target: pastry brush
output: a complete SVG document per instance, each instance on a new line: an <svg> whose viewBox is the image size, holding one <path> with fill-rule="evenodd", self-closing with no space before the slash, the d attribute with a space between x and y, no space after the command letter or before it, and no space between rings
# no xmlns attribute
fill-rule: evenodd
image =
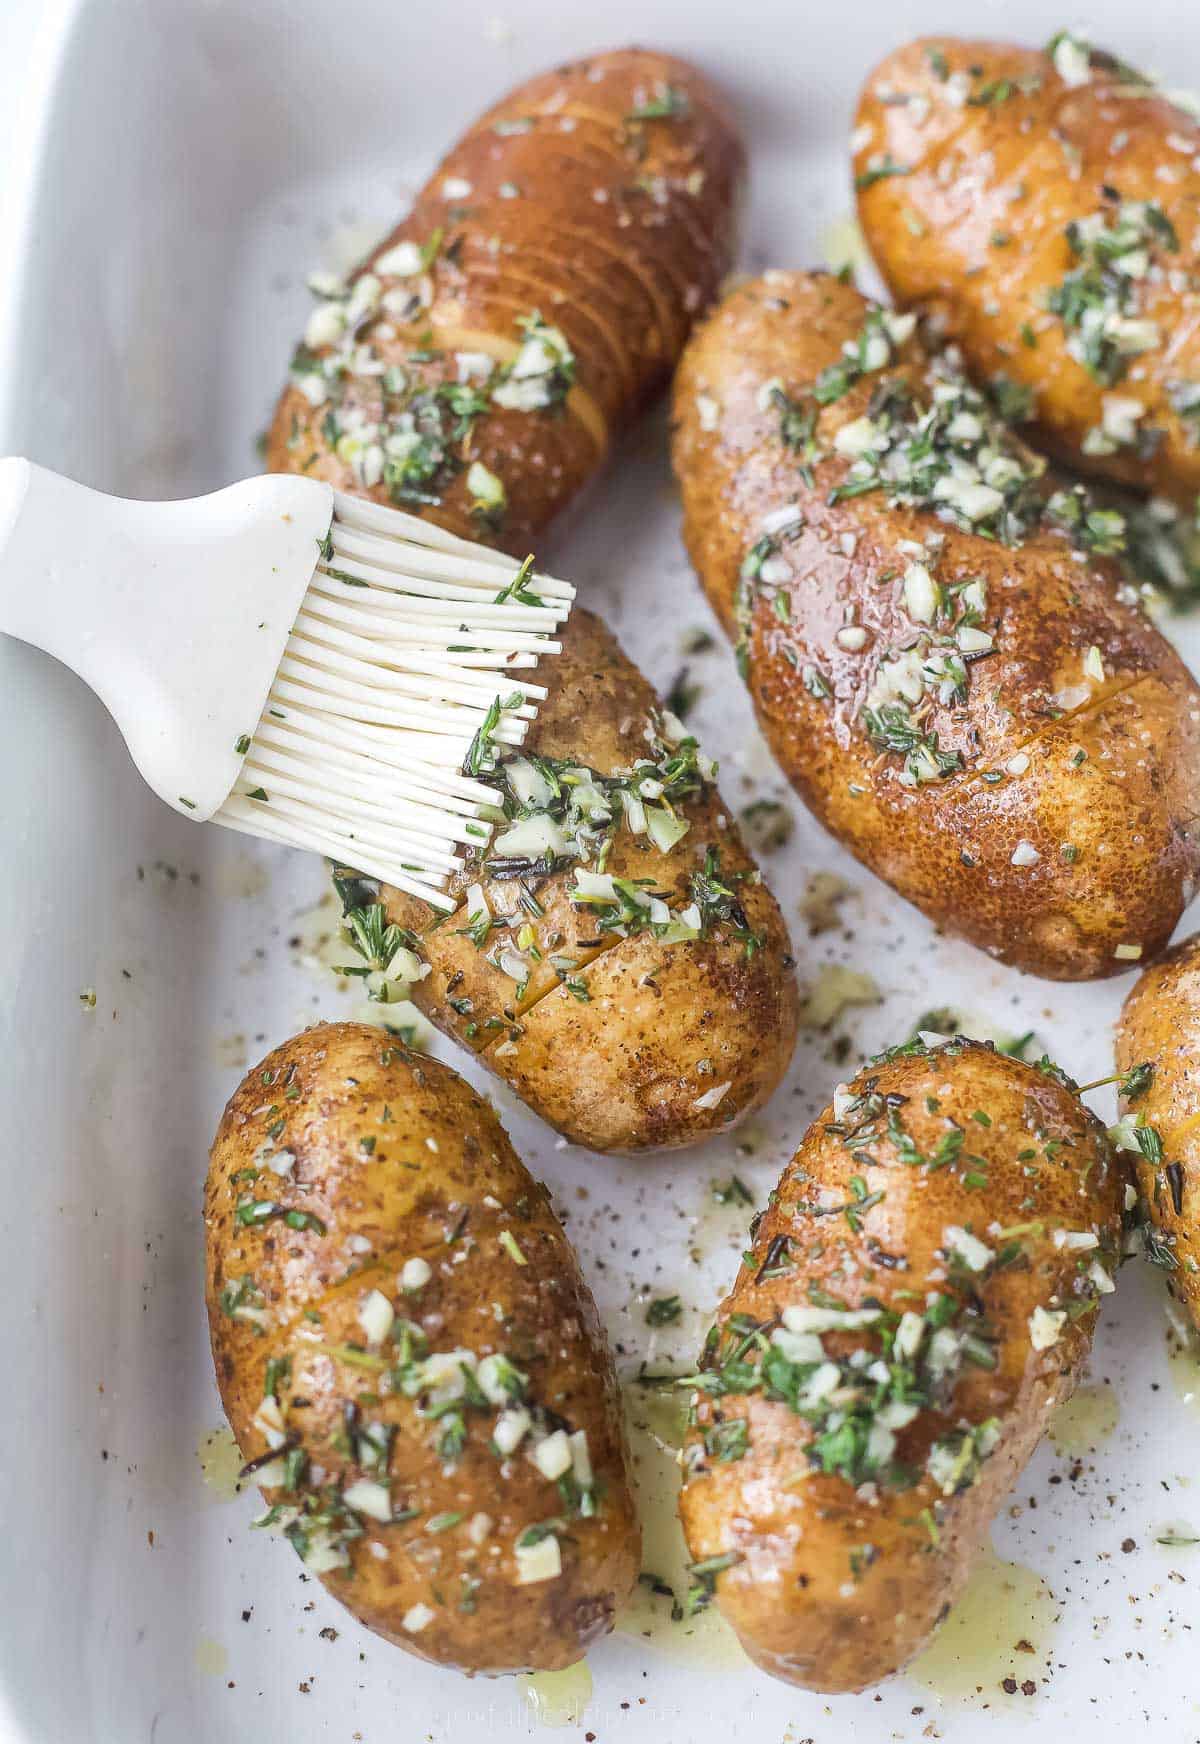
<svg viewBox="0 0 1200 1744"><path fill-rule="evenodd" d="M569 613L573 587L405 513L335 491L325 482L287 474L255 477L198 499L142 503L103 495L20 458L0 459L0 629L48 652L72 668L107 705L143 778L166 803L187 816L317 852L450 910L445 883L492 834L496 791L481 781L505 746L520 745L546 689L514 674L559 651L554 634Z"/></svg>

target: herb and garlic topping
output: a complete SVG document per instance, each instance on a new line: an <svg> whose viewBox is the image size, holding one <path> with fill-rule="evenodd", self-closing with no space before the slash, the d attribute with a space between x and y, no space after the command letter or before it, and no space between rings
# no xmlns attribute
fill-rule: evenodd
<svg viewBox="0 0 1200 1744"><path fill-rule="evenodd" d="M1068 334L1067 350L1097 381L1113 387L1127 374L1133 358L1160 345L1162 336L1157 323L1140 315L1138 287L1152 275L1162 277L1161 255L1179 253L1179 240L1171 222L1157 201L1127 202L1115 197L1108 207L1083 219L1070 221L1065 233L1075 267L1047 293L1046 307L1058 316ZM1129 400L1124 416L1106 417L1103 435L1113 443L1111 449L1084 442L1084 452L1111 452L1122 442L1133 445L1138 439L1133 427L1145 409L1138 400Z"/></svg>
<svg viewBox="0 0 1200 1744"><path fill-rule="evenodd" d="M502 526L508 499L503 481L471 455L474 422L494 408L512 412L541 412L561 407L575 380L575 359L563 334L534 310L516 320L511 357L506 361L481 350L439 351L429 330L415 337L404 364L389 360L404 329L421 325L434 298L433 268L445 241L439 230L423 246L404 240L380 255L348 286L321 276L311 282L319 298L291 364L291 379L314 409L323 409L321 432L330 450L352 470L356 483L366 490L382 485L397 507L437 506L450 481L462 471L481 529L496 532Z"/></svg>
<svg viewBox="0 0 1200 1744"><path fill-rule="evenodd" d="M490 1515L453 1510L425 1514L397 1492L390 1468L397 1434L423 1436L448 1482L473 1442L495 1461L493 1485L501 1495L518 1459L528 1463L548 1486L545 1518L518 1533L511 1546L518 1586L555 1578L563 1571L557 1536L575 1518L592 1518L598 1511L599 1495L585 1434L532 1396L529 1374L502 1351L480 1354L465 1348L440 1348L411 1313L425 1283L404 1283L404 1274L429 1263L414 1255L395 1280L402 1306L377 1286L364 1295L358 1317L363 1339L340 1345L323 1344L318 1331L289 1358L266 1364L264 1398L253 1424L268 1442L267 1452L243 1468L260 1486L282 1492L254 1523L283 1533L314 1573L349 1567L352 1541L380 1527L406 1527L405 1548L416 1553L424 1539L446 1535L457 1553L468 1547L479 1550L494 1537L495 1521ZM323 1358L356 1381L340 1409L337 1427L324 1445L302 1444L292 1424L302 1419L315 1362ZM413 1427L402 1431L388 1402L401 1398L412 1403Z"/></svg>
<svg viewBox="0 0 1200 1744"><path fill-rule="evenodd" d="M1200 280L1195 188L1200 135L1192 105L1074 32L1061 31L1040 52L969 43L932 44L892 56L866 90L854 139L868 240L902 301L936 306L943 332L961 338L976 374L990 375L1004 417L1038 417L1048 442L1083 456L1092 470L1135 487L1158 489L1185 521L1199 508L1200 364L1194 342ZM1178 601L1195 593L1195 560L1176 550L1147 578ZM948 191L962 173L973 177L977 197L969 205L990 215L979 223ZM1162 530L1138 539L1131 524L1127 545L1136 565L1146 543L1164 551ZM865 192L898 176L895 193Z"/></svg>
<svg viewBox="0 0 1200 1744"><path fill-rule="evenodd" d="M356 1100L357 1073L327 1086L344 1105L322 1098L321 1117L354 1119L341 1156L314 1175L307 1143L324 1052L315 1052L317 1076L303 1082L296 1063L262 1068L238 1095L267 1099L236 1116L239 1149L261 1123L267 1132L250 1167L230 1171L220 1191L232 1200L228 1270L213 1303L231 1338L249 1332L241 1360L262 1387L247 1428L263 1446L241 1469L270 1495L255 1525L283 1534L312 1573L353 1572L357 1547L381 1561L398 1551L431 1582L437 1605L473 1611L488 1581L523 1587L557 1579L565 1570L560 1540L605 1511L606 1479L595 1470L586 1422L578 1420L573 1377L587 1338L544 1208L499 1155L487 1159L473 1134L461 1141L468 1180L484 1162L494 1167L495 1190L465 1201L439 1179L455 1162L428 1162L428 1183L415 1189L412 1220L383 1239L362 1234L363 1205L423 1168L412 1154L445 1152L445 1121L422 1139L416 1101L399 1102L427 1088L427 1063L391 1044L378 1048L378 1066L405 1070L385 1087L395 1102ZM310 1192L347 1207L357 1232L294 1210ZM298 1293L269 1305L255 1272L277 1284L283 1267ZM415 1634L437 1615L423 1602L404 1618L403 1629ZM461 1296L466 1282L482 1263L485 1300ZM296 1236L286 1255L271 1226L277 1215ZM279 1180L282 1205L256 1197L271 1174ZM291 1123L295 1150L281 1150Z"/></svg>
<svg viewBox="0 0 1200 1744"><path fill-rule="evenodd" d="M831 664L844 655L870 657L870 675L854 686L853 710L871 746L896 760L900 783L911 787L937 781L967 768L962 751L941 744L933 716L966 708L973 667L997 652L997 609L984 576L973 571L967 559L946 555L950 529L1014 549L1044 529L1062 535L1064 557L1116 555L1132 540L1125 514L1095 502L1082 486L1048 489L1045 463L1025 449L990 399L969 383L954 346L910 360L900 354L915 328L914 318L871 308L858 335L843 346L843 360L822 370L811 387L791 392L776 378L758 392L758 410L780 419L774 435L796 467L797 497L762 516L759 536L742 562L735 601L739 664L748 673L753 622L761 603L770 602L770 646L798 672L805 689L821 703L835 700ZM871 578L875 588L887 588L897 622L886 641L860 620L861 608L846 607L823 662L820 649L797 650L792 632L813 551L800 552L812 520L799 495L815 488L814 467L839 460L845 464L821 499L826 508L878 492L892 508L925 510L946 526L896 542L894 559ZM819 415L866 378L878 375L864 414L841 423L823 445ZM1081 668L1080 700L1087 702L1105 675L1099 650L1087 650ZM854 558L860 534L841 535L845 557ZM912 360L921 362L919 386L903 366Z"/></svg>
<svg viewBox="0 0 1200 1744"><path fill-rule="evenodd" d="M1042 1104L1033 1078L1014 1119L1012 1091L1004 1107L964 1108L954 1089L955 1060L991 1052L965 1038L915 1039L881 1056L851 1087L839 1086L830 1114L810 1136L822 1152L819 1168L806 1167L804 1150L770 1202L771 1237L758 1237L761 1215L750 1227L757 1244L745 1254L733 1312L711 1328L697 1371L677 1383L691 1389L693 1434L686 1457L689 1480L752 1455L762 1419L753 1400L783 1407L806 1426L797 1443L797 1468L783 1479L792 1488L814 1473L839 1478L871 1503L881 1491L918 1489L911 1519L937 1546L944 1503L975 1484L1006 1433L1001 1419L987 1410L974 1421L966 1414L970 1374L1012 1375L1001 1341L1025 1338L1030 1363L1059 1344L1068 1326L1091 1315L1113 1286L1117 1233L1102 1218L1077 1228L1049 1208L1074 1204L1075 1190L1063 1193L1063 1172L1086 1183L1095 1160L1084 1152L1104 1138L1080 1107L1077 1121ZM888 1196L899 1190L910 1207L912 1175L953 1178L939 1190L944 1201L979 1205L936 1233L931 1258L896 1249ZM907 1090L888 1066L928 1060L934 1068L921 1092ZM1014 1327L1010 1303L1032 1277L1045 1281L1023 1327ZM1074 1096L1077 1087L1045 1058L1031 1069ZM1002 1223L993 1208L1000 1199L1011 1219ZM998 1404L1000 1392L973 1392ZM1003 1156L1006 1180L994 1180ZM917 1112L923 1137L913 1138Z"/></svg>
<svg viewBox="0 0 1200 1744"><path fill-rule="evenodd" d="M653 709L641 727L646 753L608 775L578 760L500 747L483 727L472 746L466 769L497 792L492 841L471 859L462 907L445 924L464 936L513 987L511 1009L479 1019L471 997L450 984L446 1001L465 1023L466 1037L484 1040L497 1031L519 1034L516 1011L539 964L546 964L569 994L583 1004L590 1000L583 947L588 955L616 940L645 934L666 945L705 939L718 932L742 945L750 957L763 942L748 919L739 890L761 876L752 869L728 870L718 842L696 842L684 874L674 865L660 877L612 870L623 836L637 846L643 864L671 856L694 828L687 807L709 796L717 768L670 710ZM387 921L376 887L343 869L338 872L347 938L363 962L344 971L367 980L370 998L393 1002L430 973L421 936ZM548 919L539 891L547 879L570 876L567 896L572 909L588 919L587 939L570 942ZM512 893L502 906L496 889Z"/></svg>

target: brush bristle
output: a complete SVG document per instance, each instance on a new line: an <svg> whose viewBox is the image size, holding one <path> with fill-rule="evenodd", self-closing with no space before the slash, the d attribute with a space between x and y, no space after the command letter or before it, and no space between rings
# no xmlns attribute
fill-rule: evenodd
<svg viewBox="0 0 1200 1744"><path fill-rule="evenodd" d="M333 522L234 790L215 817L234 829L322 854L451 911L445 884L491 836L496 792L476 777L490 765L490 749L521 744L546 689L518 676L561 647L553 635L569 613L574 588L493 551L455 537L417 518L336 492Z"/></svg>

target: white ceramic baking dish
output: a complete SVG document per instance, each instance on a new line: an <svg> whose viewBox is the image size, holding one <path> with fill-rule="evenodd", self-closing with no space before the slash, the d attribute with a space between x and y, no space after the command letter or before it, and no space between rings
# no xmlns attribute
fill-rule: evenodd
<svg viewBox="0 0 1200 1744"><path fill-rule="evenodd" d="M360 1631L280 1544L248 1529L256 1501L205 1481L197 1453L220 1423L202 1306L200 1192L210 1131L242 1065L306 1020L355 1009L308 957L322 868L192 826L157 806L133 774L110 721L73 677L27 648L0 643L0 959L5 1348L0 1426L0 1737L15 1744L222 1744L248 1740L474 1741L524 1733L585 1699L582 1677L565 1690L467 1681L422 1665ZM742 110L754 162L746 256L753 265L813 263L849 202L844 144L854 91L867 66L903 33L956 28L1043 39L1058 24L1037 0L800 7L792 0L611 0L601 12L532 0L417 6L374 0L339 9L313 0L113 0L33 9L11 0L0 21L10 91L0 363L0 443L101 487L131 494L189 494L244 474L306 305L303 272L378 231L456 128L518 76L600 43L648 39L698 58L726 80ZM1106 1741L1141 1727L1164 1739L1192 1739L1199 1723L1192 1659L1200 1551L1156 1540L1200 1535L1200 1422L1171 1383L1157 1283L1131 1267L1104 1316L1091 1390L1024 1477L995 1538L1013 1573L989 1563L937 1663L864 1697L825 1702L773 1683L750 1668L714 1621L690 1634L647 1594L633 1623L594 1650L582 1731L610 1741L1017 1739L1032 1722ZM852 1060L906 1034L927 1006L953 1004L1007 1032L1031 1029L1080 1078L1103 1073L1123 982L1075 990L1026 981L935 935L799 815L792 844L769 863L811 982L836 963L870 972L883 1001L803 1039L790 1080L745 1140L635 1168L567 1150L506 1096L496 1097L527 1160L556 1187L627 1371L691 1350L734 1263L748 1212L714 1205L711 1184L737 1171L760 1199L843 1067L828 1056L843 1035ZM683 559L658 422L650 422L548 554L612 615L641 663L665 686L681 666L680 627L711 622ZM734 801L781 792L721 646L691 663L705 690L695 716ZM1087 22L1130 59L1200 83L1194 0L1091 0ZM647 1567L677 1578L680 1552L670 1526L670 1462L644 1426L664 1427L654 1394L630 1392L647 1516ZM824 868L850 882L840 927L809 940L798 910L811 873ZM645 1300L672 1290L687 1304L681 1328L649 1333Z"/></svg>

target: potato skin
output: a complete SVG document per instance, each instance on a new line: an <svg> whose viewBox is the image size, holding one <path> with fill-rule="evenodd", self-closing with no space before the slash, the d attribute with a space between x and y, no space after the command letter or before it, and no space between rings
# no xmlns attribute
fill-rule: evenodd
<svg viewBox="0 0 1200 1744"><path fill-rule="evenodd" d="M1195 419L1185 420L1172 403L1172 388L1200 382L1200 293L1197 277L1200 206L1200 123L1152 89L1132 94L1131 79L1110 57L1093 52L1087 82L1068 85L1049 54L1001 43L937 38L910 43L887 58L868 78L860 99L855 137L859 216L868 245L897 302L933 312L962 346L972 372L983 379L1002 374L1035 392L1035 439L1075 467L1166 496L1190 510L1200 489L1200 442ZM1136 356L1112 386L1097 378L1066 348L1070 331L1043 300L1078 264L1067 239L1067 225L1116 208L1112 190L1123 202L1155 201L1174 227L1179 251L1155 250L1160 270L1137 282L1136 314L1157 323L1158 343ZM1161 433L1147 453L1134 443L1100 456L1083 449L1084 435L1102 427L1105 394L1128 396L1144 408L1137 431ZM870 180L872 169L889 159L907 172ZM979 94L1000 89L1009 93L989 102Z"/></svg>
<svg viewBox="0 0 1200 1744"><path fill-rule="evenodd" d="M1139 977L1125 1002L1116 1030L1117 1069L1125 1076L1145 1061L1154 1066L1149 1088L1135 1098L1122 1097L1121 1112L1157 1130L1163 1146L1162 1162L1156 1164L1140 1153L1131 1158L1141 1199L1161 1239L1159 1249L1172 1257L1163 1266L1168 1287L1200 1327L1200 1234L1196 1219L1196 1195L1200 1187L1200 935L1183 940Z"/></svg>
<svg viewBox="0 0 1200 1744"><path fill-rule="evenodd" d="M732 292L694 337L678 373L674 405L674 464L683 492L685 541L704 588L730 634L736 634L739 574L770 513L798 503L805 523L785 547L793 578L777 588L755 588L746 641L748 681L761 725L783 769L822 822L864 862L942 926L1021 969L1054 979L1084 979L1118 973L1138 947L1146 960L1164 946L1194 890L1200 858L1196 834L1200 691L1169 644L1119 591L1120 575L1110 559L1081 558L1066 535L1040 524L1014 547L947 523L931 507L895 505L881 489L831 504L830 490L846 481L851 462L832 448L838 433L894 386L930 398L929 359L914 334L891 362L818 411L812 488L780 436L780 412L759 403L763 385L778 379L799 402L863 329L870 305L851 288L823 275L771 273ZM995 650L972 666L965 702L931 696L926 723L962 764L956 772L913 788L866 733L861 714L885 656L913 644L920 629L906 607L901 583L915 547L939 539L938 582L982 578ZM837 639L851 619L867 633L862 648L845 649ZM815 670L830 694L814 694L805 674ZM1098 656L1104 677L1088 674Z"/></svg>
<svg viewBox="0 0 1200 1744"><path fill-rule="evenodd" d="M665 944L647 933L599 939L594 912L570 903L575 865L524 880L544 913L535 920L517 904L517 886L473 865L449 887L464 906L467 887L480 879L492 916L515 915L512 927L492 929L485 953L461 932L466 906L444 921L418 899L384 886L387 917L416 933L433 972L413 989L413 1000L439 1029L481 1052L486 1063L547 1121L574 1142L602 1152L637 1152L687 1146L726 1129L764 1102L778 1084L794 1052L799 1000L787 930L777 903L760 876L714 786L684 805L690 832L666 854L622 828L607 866L616 877L651 880L675 910L687 903L689 879L714 846L723 873L743 880L737 887L749 927L762 943L751 953L731 928L717 923L702 939ZM563 651L554 661L550 690L525 745L543 757L579 760L606 775L629 769L646 753L645 725L659 714L655 694L599 619L576 606L563 634ZM527 996L517 1003L515 982L491 961L499 944L513 945L521 924L531 924L544 961L531 962ZM576 962L590 997L581 1002L548 963L556 953ZM710 1107L702 1099L727 1086Z"/></svg>
<svg viewBox="0 0 1200 1744"><path fill-rule="evenodd" d="M560 1668L576 1661L611 1622L636 1580L640 1553L615 1375L597 1310L544 1188L528 1175L489 1104L446 1067L408 1051L369 1025L318 1025L284 1043L248 1074L226 1107L212 1150L205 1195L208 1312L217 1379L230 1424L247 1461L268 1450L257 1419L269 1360L291 1362L276 1392L285 1426L309 1455L307 1491L327 1497L364 1474L361 1439L347 1445L347 1413L358 1409L360 1427L382 1423L392 1435L387 1472L393 1507L416 1515L387 1525L362 1514L363 1535L349 1542L349 1567L320 1574L325 1586L367 1626L420 1657L473 1672ZM369 1353L355 1365L324 1352L369 1344L357 1313L373 1288L421 1328L429 1352L506 1353L529 1378L525 1396L570 1430L584 1430L597 1485L597 1512L590 1519L571 1514L553 1483L526 1457L529 1441L503 1463L489 1447L496 1409L466 1410L466 1443L458 1457L444 1460L435 1447L440 1424L418 1414L418 1400L392 1388L385 1362ZM557 1579L517 1585L514 1541L526 1528L565 1515L559 1535L563 1571ZM291 1229L277 1216L248 1227L237 1218L238 1202L261 1196L318 1220L320 1228ZM248 1276L262 1324L221 1306ZM424 1288L404 1294L397 1273L413 1257L432 1268ZM263 1145L296 1159L282 1176L263 1164ZM467 1527L478 1512L493 1522L486 1538L474 1544ZM427 1606L433 1617L416 1633L404 1626L414 1606ZM430 1533L427 1522L460 1513L462 1522ZM269 1503L302 1500L278 1488L264 1488ZM499 1243L515 1240L525 1265Z"/></svg>
<svg viewBox="0 0 1200 1744"><path fill-rule="evenodd" d="M923 1645L962 1589L989 1524L1059 1404L1074 1388L1091 1342L1096 1290L1106 1287L1118 1247L1120 1170L1103 1128L1057 1076L956 1037L949 1045L886 1057L858 1075L848 1095L883 1098L869 1144L846 1144L870 1113L851 1106L838 1123L833 1105L813 1123L754 1232L752 1254L717 1314L720 1328L736 1314L772 1329L789 1308L814 1302L921 1315L934 1295L953 1297L970 1327L988 1330L994 1343L994 1368L962 1363L947 1392L897 1431L896 1457L918 1474L913 1488L866 1484L808 1463L811 1429L782 1399L758 1390L696 1395L680 1510L692 1558L735 1557L715 1578L716 1600L752 1659L776 1677L824 1692L859 1690L901 1668ZM965 1425L978 1426L994 1418L1000 1437L970 1485L949 1496L924 1467L932 1444ZM887 1132L888 1111L928 1162L955 1124L966 1134L959 1158L940 1168L906 1161ZM995 1257L980 1269L948 1265L947 1231L971 1231ZM825 1356L844 1362L855 1348L883 1349L878 1327L824 1333ZM705 1436L740 1417L748 1423L745 1455L722 1461L705 1450ZM1029 1321L1035 1310L1093 1305L1060 1323L1058 1342L1034 1350ZM1096 1234L1100 1246L1081 1252L1054 1245L1053 1230ZM1012 1231L1020 1252L1003 1266L1003 1230ZM785 1272L756 1281L770 1257ZM1107 1268L1100 1286L1085 1269L1097 1261ZM986 1176L986 1186L967 1184L971 1172Z"/></svg>
<svg viewBox="0 0 1200 1744"><path fill-rule="evenodd" d="M398 366L426 394L461 379L457 354L488 353L498 365L513 361L521 338L518 321L536 312L565 336L575 360L575 383L565 400L533 411L491 406L451 443L454 457L418 499L395 503L465 536L486 539L523 558L539 534L601 464L610 441L666 382L695 316L710 302L730 265L744 151L723 99L697 69L666 55L633 47L570 63L527 81L484 114L451 149L407 216L352 276L355 281L401 243L440 244L425 276L401 279L380 269L384 291L417 285L423 298L409 319L382 312L361 332L382 365ZM363 477L330 446L327 402L314 406L293 379L281 396L267 440L267 465L273 471L302 471L347 490L362 491ZM507 489L508 506L501 520L476 514L465 467L480 461ZM382 383L378 375L347 378L341 408L378 419ZM382 481L367 492L380 503L393 500Z"/></svg>

